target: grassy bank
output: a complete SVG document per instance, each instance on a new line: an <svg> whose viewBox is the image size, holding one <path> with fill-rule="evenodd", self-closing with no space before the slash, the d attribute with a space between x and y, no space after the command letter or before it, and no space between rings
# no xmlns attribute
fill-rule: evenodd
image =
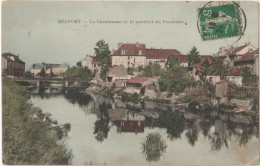
<svg viewBox="0 0 260 166"><path fill-rule="evenodd" d="M11 81L9 79L3 78L3 83L2 94L3 94L2 101L3 109L2 107L3 133L3 152L3 164L18 164L22 165L35 164L39 164L43 165L48 164L52 164L61 165L68 164L70 157L66 150L64 146L56 144L57 140L50 136L50 130L44 126L41 122L33 120L31 116L35 113L35 109L32 105L28 103L28 96L25 89Z"/></svg>

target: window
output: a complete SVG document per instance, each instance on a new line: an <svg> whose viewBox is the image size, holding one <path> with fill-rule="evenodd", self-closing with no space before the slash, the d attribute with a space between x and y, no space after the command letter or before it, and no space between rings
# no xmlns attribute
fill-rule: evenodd
<svg viewBox="0 0 260 166"><path fill-rule="evenodd" d="M126 54L126 50L121 50L121 54L124 55Z"/></svg>
<svg viewBox="0 0 260 166"><path fill-rule="evenodd" d="M138 54L141 55L142 55L143 51L142 53L142 50L139 50Z"/></svg>

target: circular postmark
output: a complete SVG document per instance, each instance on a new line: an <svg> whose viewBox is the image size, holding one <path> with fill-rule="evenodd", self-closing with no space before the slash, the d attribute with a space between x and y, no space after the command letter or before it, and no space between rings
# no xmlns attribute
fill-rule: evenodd
<svg viewBox="0 0 260 166"><path fill-rule="evenodd" d="M201 35L203 41L215 40L220 39L237 37L234 43L235 43L240 40L244 33L246 29L246 16L243 10L237 2L230 1L226 2L216 2L210 1L200 8L198 8L198 15L197 26L198 30Z"/></svg>

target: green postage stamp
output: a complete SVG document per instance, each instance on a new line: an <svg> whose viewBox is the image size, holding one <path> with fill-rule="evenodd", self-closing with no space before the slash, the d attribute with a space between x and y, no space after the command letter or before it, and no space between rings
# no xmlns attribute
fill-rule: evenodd
<svg viewBox="0 0 260 166"><path fill-rule="evenodd" d="M232 37L236 36L240 36L243 34L242 30L243 28L240 9L238 5L234 3L230 3L232 4L228 4L217 6L205 6L202 8L198 8L199 15L198 15L200 30L202 38L203 41L218 39Z"/></svg>

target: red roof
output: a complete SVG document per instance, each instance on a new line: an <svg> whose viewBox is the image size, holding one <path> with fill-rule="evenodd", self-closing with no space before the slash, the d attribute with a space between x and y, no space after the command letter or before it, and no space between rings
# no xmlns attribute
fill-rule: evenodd
<svg viewBox="0 0 260 166"><path fill-rule="evenodd" d="M149 59L166 59L169 57L177 55L180 55L180 53L178 50L174 49L146 49L145 44L122 44L115 52L113 55L140 55L139 53L140 49L142 51L142 55L146 56ZM121 53L124 51L124 54Z"/></svg>
<svg viewBox="0 0 260 166"><path fill-rule="evenodd" d="M231 53L234 54L235 54L241 50L248 46L249 45L245 45L235 48L233 52Z"/></svg>
<svg viewBox="0 0 260 166"><path fill-rule="evenodd" d="M125 52L124 56L125 55L139 55L139 50L140 50L144 51L145 49L145 44L122 44L115 52L113 55L122 55L122 50L126 51Z"/></svg>
<svg viewBox="0 0 260 166"><path fill-rule="evenodd" d="M217 82L218 83L223 83L227 81L224 79Z"/></svg>
<svg viewBox="0 0 260 166"><path fill-rule="evenodd" d="M202 70L202 66L203 62L207 59L210 63L211 66L216 66L215 62L214 61L214 57L210 55L201 55L201 62L193 65L197 68L198 68L199 72L203 71Z"/></svg>
<svg viewBox="0 0 260 166"><path fill-rule="evenodd" d="M172 58L177 58L181 60L181 63L188 63L188 56L186 55L179 54L181 55L173 55L169 57Z"/></svg>
<svg viewBox="0 0 260 166"><path fill-rule="evenodd" d="M239 59L235 61L246 61L254 59L253 58L253 57L252 53L248 52L242 55L238 55L238 57Z"/></svg>
<svg viewBox="0 0 260 166"><path fill-rule="evenodd" d="M176 56L181 55L179 51L175 49L146 49L145 52L146 57L149 59L167 59L168 57L172 57Z"/></svg>
<svg viewBox="0 0 260 166"><path fill-rule="evenodd" d="M239 75L241 73L241 69L239 68L231 68L229 71L230 75Z"/></svg>
<svg viewBox="0 0 260 166"><path fill-rule="evenodd" d="M132 79L126 81L126 83L137 83L142 84L146 82L147 81L149 81L154 79L158 79L158 77L136 77Z"/></svg>
<svg viewBox="0 0 260 166"><path fill-rule="evenodd" d="M93 56L89 56L92 58L92 63L97 64L98 63L97 59Z"/></svg>

